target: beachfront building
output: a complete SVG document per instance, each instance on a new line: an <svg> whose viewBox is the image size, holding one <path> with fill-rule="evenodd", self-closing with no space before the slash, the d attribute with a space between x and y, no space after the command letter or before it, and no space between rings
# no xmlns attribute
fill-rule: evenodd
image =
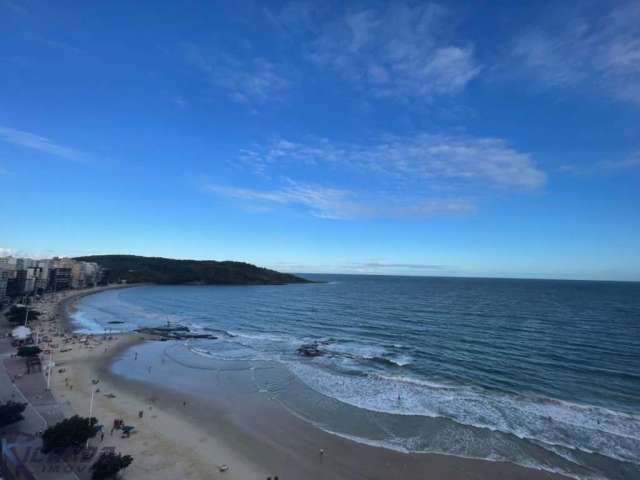
<svg viewBox="0 0 640 480"><path fill-rule="evenodd" d="M96 263L92 262L77 262L81 264L79 282L80 288L85 288L97 286L99 284L101 277L101 270L100 266Z"/></svg>
<svg viewBox="0 0 640 480"><path fill-rule="evenodd" d="M0 304L2 304L7 295L7 286L9 278L9 270L5 269L0 266Z"/></svg>
<svg viewBox="0 0 640 480"><path fill-rule="evenodd" d="M49 270L49 280L48 289L54 292L67 289L72 288L72 269L68 267L57 267Z"/></svg>
<svg viewBox="0 0 640 480"><path fill-rule="evenodd" d="M50 260L37 260L36 265L40 270L40 274L36 281L35 292L39 294L47 290L49 279Z"/></svg>
<svg viewBox="0 0 640 480"><path fill-rule="evenodd" d="M70 258L35 259L23 258L15 258L10 257L0 257L0 271L4 272L0 278L0 300L7 295L15 297L26 295L41 294L47 291L56 291L71 288L88 288L100 284L103 274L103 270L97 263L76 261Z"/></svg>
<svg viewBox="0 0 640 480"><path fill-rule="evenodd" d="M17 259L11 256L6 256L4 257L0 257L0 268L2 269L11 270L15 270L16 268Z"/></svg>
<svg viewBox="0 0 640 480"><path fill-rule="evenodd" d="M31 267L35 265L35 260L28 258L16 258L15 261L15 269L18 270L24 270Z"/></svg>
<svg viewBox="0 0 640 480"><path fill-rule="evenodd" d="M7 284L7 294L10 296L16 296L31 295L36 293L36 286L38 281L41 276L41 269L38 267L29 267L12 271Z"/></svg>

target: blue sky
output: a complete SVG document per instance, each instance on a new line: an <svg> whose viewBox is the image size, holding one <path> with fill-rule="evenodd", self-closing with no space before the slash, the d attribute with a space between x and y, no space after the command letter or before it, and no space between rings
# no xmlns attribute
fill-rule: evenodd
<svg viewBox="0 0 640 480"><path fill-rule="evenodd" d="M40 256L115 253L244 260L286 271L380 273L422 275L473 275L640 280L640 2L631 2L211 2L51 2L0 0L0 252Z"/></svg>

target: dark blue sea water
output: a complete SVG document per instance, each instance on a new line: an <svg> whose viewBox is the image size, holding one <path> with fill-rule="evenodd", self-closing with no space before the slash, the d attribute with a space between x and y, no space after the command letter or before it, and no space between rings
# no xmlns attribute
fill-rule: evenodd
<svg viewBox="0 0 640 480"><path fill-rule="evenodd" d="M312 389L340 404L386 415L378 430L389 433L371 438L353 433L354 439L409 451L426 451L507 461L569 474L578 478L640 478L640 283L528 280L308 275L324 282L304 285L242 287L152 286L110 291L83 298L74 318L85 331L119 330L177 322L216 333L219 339L190 341L186 346L192 354L220 359L278 361ZM295 355L298 345L317 340L325 355L311 359ZM388 418L412 418L412 428L406 428ZM413 426L421 421L440 421L417 430Z"/></svg>

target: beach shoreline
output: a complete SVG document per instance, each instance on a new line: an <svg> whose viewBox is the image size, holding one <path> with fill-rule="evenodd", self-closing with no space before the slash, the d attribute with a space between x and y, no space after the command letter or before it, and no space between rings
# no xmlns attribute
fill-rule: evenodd
<svg viewBox="0 0 640 480"><path fill-rule="evenodd" d="M504 462L496 462L436 454L410 454L368 445L326 432L287 411L277 402L264 395L236 397L224 391L216 391L215 395L205 398L148 382L126 378L113 372L116 361L139 367L131 357L136 349L162 347L167 344L147 335L132 332L119 334L94 336L80 335L71 350L56 354L56 372L52 379L52 389L57 400L76 413L87 415L93 379L98 381L93 413L108 430L104 442L93 440L97 446L114 446L117 450L134 456L134 462L125 473L126 478L214 478L261 479L276 475L282 478L336 479L367 478L423 478L478 479L509 478L526 480L566 478L561 476ZM56 306L56 318L62 329L72 328L71 314L76 303L84 296L96 293L83 291L62 298ZM138 430L129 440L110 435L109 430L114 418L121 418ZM160 355L145 357L145 364L155 372L167 367ZM230 467L225 473L220 471L221 464Z"/></svg>

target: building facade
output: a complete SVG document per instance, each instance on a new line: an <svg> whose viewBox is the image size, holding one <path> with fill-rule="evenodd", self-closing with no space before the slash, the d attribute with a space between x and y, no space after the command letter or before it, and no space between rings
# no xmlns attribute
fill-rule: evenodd
<svg viewBox="0 0 640 480"><path fill-rule="evenodd" d="M7 296L7 286L9 278L9 270L5 269L0 266L0 304L2 304Z"/></svg>

